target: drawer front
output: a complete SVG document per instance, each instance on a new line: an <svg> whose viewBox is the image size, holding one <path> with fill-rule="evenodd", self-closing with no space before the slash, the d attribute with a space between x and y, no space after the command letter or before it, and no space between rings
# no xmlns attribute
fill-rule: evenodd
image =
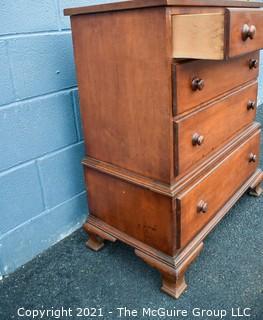
<svg viewBox="0 0 263 320"><path fill-rule="evenodd" d="M233 136L235 133L251 123L254 119L256 114L257 87L257 81L247 86L234 92L229 95L202 109L190 114L179 120L175 121L175 149L177 147L175 163L176 171L177 175L181 174L194 165Z"/></svg>
<svg viewBox="0 0 263 320"><path fill-rule="evenodd" d="M184 14L173 15L171 20L172 22L172 56L175 58L182 58L205 59L220 60L224 59L224 53L225 47L224 43L225 31L225 22L224 24L225 17L224 10L220 9L219 12Z"/></svg>
<svg viewBox="0 0 263 320"><path fill-rule="evenodd" d="M250 138L233 152L211 171L210 173L189 189L177 197L177 205L180 211L179 214L179 235L180 246L184 246L207 224L242 185L255 171L258 165L260 138L260 132L258 132ZM257 156L255 160L254 154Z"/></svg>
<svg viewBox="0 0 263 320"><path fill-rule="evenodd" d="M207 61L201 60L182 63L173 65L173 111L174 115L183 113L219 95L258 77L258 72L259 52L253 52L253 53L237 58L224 61ZM203 83L203 87L198 87L197 79Z"/></svg>
<svg viewBox="0 0 263 320"><path fill-rule="evenodd" d="M257 50L263 48L263 9L237 9L233 8L227 10L227 19L228 47L228 52L227 56L232 57Z"/></svg>
<svg viewBox="0 0 263 320"><path fill-rule="evenodd" d="M176 58L223 60L263 48L263 9L242 9L234 8L224 9L220 8L215 12L197 13L172 15L171 19L172 39L172 57Z"/></svg>

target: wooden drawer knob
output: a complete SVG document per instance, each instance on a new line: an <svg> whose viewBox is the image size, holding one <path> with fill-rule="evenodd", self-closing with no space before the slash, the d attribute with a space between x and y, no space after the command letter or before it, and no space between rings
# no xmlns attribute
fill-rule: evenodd
<svg viewBox="0 0 263 320"><path fill-rule="evenodd" d="M251 69L259 67L258 66L258 60L256 59L250 59L249 62L249 68Z"/></svg>
<svg viewBox="0 0 263 320"><path fill-rule="evenodd" d="M192 81L192 90L195 91L199 90L200 92L204 87L205 83L203 79L198 78L194 78Z"/></svg>
<svg viewBox="0 0 263 320"><path fill-rule="evenodd" d="M257 155L252 153L250 153L249 158L249 162L256 162L257 158Z"/></svg>
<svg viewBox="0 0 263 320"><path fill-rule="evenodd" d="M199 145L199 146L203 144L202 143L204 142L204 136L200 135L197 133L195 133L192 137L192 143L194 146Z"/></svg>
<svg viewBox="0 0 263 320"><path fill-rule="evenodd" d="M249 100L247 105L247 109L250 110L252 109L253 111L256 107L256 101L252 100Z"/></svg>
<svg viewBox="0 0 263 320"><path fill-rule="evenodd" d="M197 208L198 213L206 213L208 210L208 203L202 200L198 203Z"/></svg>
<svg viewBox="0 0 263 320"><path fill-rule="evenodd" d="M248 26L250 25L246 24L245 24L242 29L242 37L243 41L245 41L250 38L251 40L255 37L256 33L256 29L255 25Z"/></svg>

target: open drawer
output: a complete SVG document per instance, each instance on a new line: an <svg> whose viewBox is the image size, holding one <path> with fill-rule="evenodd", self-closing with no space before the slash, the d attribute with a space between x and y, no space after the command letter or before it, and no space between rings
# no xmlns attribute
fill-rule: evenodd
<svg viewBox="0 0 263 320"><path fill-rule="evenodd" d="M246 9L230 8L219 12L196 14L182 14L172 16L173 58L180 58L207 59L216 60L221 60L258 50L263 48L263 9Z"/></svg>

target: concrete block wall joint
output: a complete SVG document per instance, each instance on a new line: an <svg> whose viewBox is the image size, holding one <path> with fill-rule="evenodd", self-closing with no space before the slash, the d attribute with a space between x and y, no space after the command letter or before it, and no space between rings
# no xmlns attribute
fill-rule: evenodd
<svg viewBox="0 0 263 320"><path fill-rule="evenodd" d="M70 233L81 225L88 211L81 162L84 153L83 142L78 106L78 97L69 20L63 16L63 6L70 6L69 0L25 1L14 1L3 0L0 5L1 17L0 44L0 66L2 71L0 77L0 85L2 92L0 99L0 132L3 142L0 146L0 153L5 156L0 159L0 204L2 215L0 230L0 275L9 273ZM12 246L14 242L18 244L16 248ZM70 5L78 5L76 1ZM38 223L42 228L37 228Z"/></svg>

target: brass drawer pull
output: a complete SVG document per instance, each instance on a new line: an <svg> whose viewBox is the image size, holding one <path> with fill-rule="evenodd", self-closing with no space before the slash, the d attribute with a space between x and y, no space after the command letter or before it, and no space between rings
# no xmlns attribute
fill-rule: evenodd
<svg viewBox="0 0 263 320"><path fill-rule="evenodd" d="M256 59L250 59L249 62L249 68L251 69L259 67L258 66L258 60Z"/></svg>
<svg viewBox="0 0 263 320"><path fill-rule="evenodd" d="M252 100L249 100L247 105L247 109L250 110L250 109L254 110L256 107L256 101Z"/></svg>
<svg viewBox="0 0 263 320"><path fill-rule="evenodd" d="M197 212L200 213L206 213L208 210L208 203L202 200L198 203L197 208Z"/></svg>
<svg viewBox="0 0 263 320"><path fill-rule="evenodd" d="M197 90L201 91L204 87L205 83L203 79L198 78L194 78L192 81L192 85L191 86L193 91L197 91Z"/></svg>
<svg viewBox="0 0 263 320"><path fill-rule="evenodd" d="M194 146L199 145L199 146L203 144L202 143L204 142L204 136L200 135L197 133L195 133L192 137L192 143Z"/></svg>
<svg viewBox="0 0 263 320"><path fill-rule="evenodd" d="M256 162L257 158L257 155L252 153L250 153L249 158L249 162Z"/></svg>
<svg viewBox="0 0 263 320"><path fill-rule="evenodd" d="M254 38L256 34L256 26L254 25L248 26L250 25L246 24L243 26L242 33L242 37L243 41L245 41L250 38L251 40L254 39Z"/></svg>

